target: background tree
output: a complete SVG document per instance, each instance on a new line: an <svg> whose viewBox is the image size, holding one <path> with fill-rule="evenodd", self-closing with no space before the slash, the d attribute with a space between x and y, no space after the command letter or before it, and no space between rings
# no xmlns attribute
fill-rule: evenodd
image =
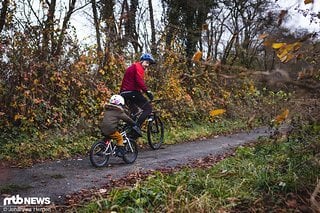
<svg viewBox="0 0 320 213"><path fill-rule="evenodd" d="M4 0L2 3L2 5L0 15L0 33L1 33L6 23L6 19L8 11L9 1L10 0Z"/></svg>
<svg viewBox="0 0 320 213"><path fill-rule="evenodd" d="M191 58L194 53L196 49L197 44L201 41L201 37L202 27L206 20L209 11L212 6L213 2L204 0L200 1L189 0L188 2L184 1L162 0L167 6L167 22L166 45L169 50L171 46L171 42L175 39L178 39L182 44L184 46L187 58Z"/></svg>
<svg viewBox="0 0 320 213"><path fill-rule="evenodd" d="M150 19L151 36L151 53L154 55L156 55L156 47L157 49L156 44L156 35L155 22L154 18L153 7L152 0L148 0L149 11Z"/></svg>

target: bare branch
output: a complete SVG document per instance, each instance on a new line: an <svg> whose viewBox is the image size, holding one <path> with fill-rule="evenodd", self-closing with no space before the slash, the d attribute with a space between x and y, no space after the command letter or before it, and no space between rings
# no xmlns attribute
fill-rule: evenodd
<svg viewBox="0 0 320 213"><path fill-rule="evenodd" d="M38 23L42 28L43 26L43 24L34 10L30 1L31 0L26 1L28 2L29 7L31 10L33 14L36 18L38 22Z"/></svg>

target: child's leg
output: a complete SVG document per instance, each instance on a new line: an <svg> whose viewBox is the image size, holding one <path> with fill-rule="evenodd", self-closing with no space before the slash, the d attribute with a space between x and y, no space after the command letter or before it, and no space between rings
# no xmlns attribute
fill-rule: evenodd
<svg viewBox="0 0 320 213"><path fill-rule="evenodd" d="M108 136L112 139L115 139L117 142L117 146L124 146L123 142L123 138L121 134L117 131L113 133Z"/></svg>

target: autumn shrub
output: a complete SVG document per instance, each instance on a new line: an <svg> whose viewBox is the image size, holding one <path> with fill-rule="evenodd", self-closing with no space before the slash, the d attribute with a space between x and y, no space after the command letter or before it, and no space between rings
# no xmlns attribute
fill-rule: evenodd
<svg viewBox="0 0 320 213"><path fill-rule="evenodd" d="M70 41L66 45L66 49L64 53L61 57L50 55L50 52L42 52L41 48L38 44L28 40L28 34L17 33L12 41L5 46L8 59L7 61L1 61L0 96L1 101L0 112L0 142L2 147L0 155L0 159L6 159L24 154L22 157L30 160L35 159L41 160L60 156L42 151L47 148L60 153L61 149L54 145L63 146L66 153L64 156L69 156L73 153L84 153L81 143L74 147L69 147L65 144L59 142L61 138L66 137L56 133L62 132L65 135L78 133L80 138L83 130L86 130L88 135L95 134L95 128L103 110L103 105L112 92L105 81L103 76L110 75L115 71L108 67L110 73L106 72L101 74L97 68L93 67L94 64L99 64L98 58L89 51L83 53ZM49 139L55 138L56 142L52 142L51 147L47 144ZM18 152L19 146L25 152ZM71 151L78 148L78 152ZM70 139L75 137L66 136ZM53 137L47 134L51 133ZM104 64L108 65L108 61Z"/></svg>
<svg viewBox="0 0 320 213"><path fill-rule="evenodd" d="M74 61L54 60L46 60L37 58L38 51L33 54L34 50L32 46L19 47L12 47L11 52L16 53L15 57L10 57L10 60L2 70L9 69L11 71L3 75L1 82L3 82L1 89L2 94L1 121L3 129L12 129L17 128L20 133L27 133L55 128L62 128L77 123L80 117L88 122L101 113L102 105L111 92L102 80L96 77L95 71L90 69L90 65L95 62L93 57L82 55L76 55L64 56ZM17 49L23 50L20 53Z"/></svg>
<svg viewBox="0 0 320 213"><path fill-rule="evenodd" d="M33 45L22 46L24 39L21 34L20 41L8 46L12 54L8 63L1 67L2 77L0 83L1 100L3 104L0 109L0 115L1 131L0 140L2 144L8 144L8 148L22 142L39 144L44 143L50 136L44 133L61 132L65 134L86 131L88 135L99 135L98 125L102 118L103 106L107 99L114 93L118 93L123 75L127 65L125 58L130 56L108 52L103 56L96 54L94 49L88 48L85 52L81 52L74 46L60 58L43 58L38 55L42 52ZM146 74L146 83L154 93L156 99L162 99L159 103L154 103L154 108L161 111L161 115L167 130L171 127L180 128L191 128L200 124L211 127L215 122L228 123L218 119L230 119L234 121L241 120L244 124L252 115L256 115L256 121L266 113L263 109L269 99L270 94L264 93L258 90L250 79L240 78L229 80L219 75L213 66L202 66L198 64L192 64L179 53L172 51L166 51L164 55L160 57L156 65L152 66ZM225 114L215 117L211 112L217 109L225 110ZM65 156L70 155L73 151L67 147ZM228 73L236 73L238 70L221 70ZM57 145L63 136L56 134ZM268 105L283 101L284 99L279 98ZM10 153L6 152L4 158L10 158ZM33 150L33 145L23 147ZM79 144L79 154L84 152ZM83 142L88 146L92 141ZM47 135L44 137L32 137L39 135ZM54 157L49 152L47 158ZM6 68L11 71L5 74ZM237 126L244 129L244 125ZM61 149L53 146L52 149Z"/></svg>
<svg viewBox="0 0 320 213"><path fill-rule="evenodd" d="M156 95L165 100L160 103L160 108L162 111L162 117L172 125L178 126L178 124L187 126L194 122L206 123L212 121L210 114L211 111L217 109L226 109L226 119L237 119L245 121L252 119L260 121L260 123L267 123L285 107L285 105L290 98L290 94L284 91L272 92L265 88L257 87L253 79L248 77L239 75L239 71L238 67L218 70L214 65L210 65L202 66L195 63L193 67L188 67L188 62L185 58L180 58L178 53L169 52L167 58L163 59L153 72L160 72L162 76L151 77L150 81L153 89L156 90ZM236 76L228 79L225 75ZM175 65L178 60L180 65Z"/></svg>

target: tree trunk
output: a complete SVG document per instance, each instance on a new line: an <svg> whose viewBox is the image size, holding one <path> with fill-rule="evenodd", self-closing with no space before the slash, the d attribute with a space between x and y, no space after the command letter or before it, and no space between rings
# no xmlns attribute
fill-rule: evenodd
<svg viewBox="0 0 320 213"><path fill-rule="evenodd" d="M48 5L49 10L48 8L47 18L44 24L42 46L42 56L43 58L47 58L49 51L50 53L49 47L51 41L51 43L52 49L54 45L53 39L54 27L54 15L56 7L56 0L52 0L51 3L48 1L46 1Z"/></svg>
<svg viewBox="0 0 320 213"><path fill-rule="evenodd" d="M156 53L156 39L155 35L156 35L154 19L153 8L152 0L148 0L149 6L150 19L151 29L151 52L154 56Z"/></svg>
<svg viewBox="0 0 320 213"><path fill-rule="evenodd" d="M2 7L0 17L0 33L1 33L5 25L6 21L7 10L9 5L9 0L4 0L2 3Z"/></svg>
<svg viewBox="0 0 320 213"><path fill-rule="evenodd" d="M139 52L139 48L140 46L138 42L138 34L136 30L136 14L138 6L139 1L137 0L131 0L131 4L129 8L130 8L128 12L128 18L127 33L129 40L133 46L136 53Z"/></svg>
<svg viewBox="0 0 320 213"><path fill-rule="evenodd" d="M96 0L91 0L92 6L93 16L94 22L96 33L97 47L97 51L98 55L100 55L102 51L101 42L100 27L97 9L96 2Z"/></svg>
<svg viewBox="0 0 320 213"><path fill-rule="evenodd" d="M57 47L53 55L56 56L60 55L62 49L62 45L64 40L65 32L67 28L68 22L69 24L70 18L71 16L74 11L76 2L76 0L71 0L71 2L69 2L69 9L63 21L62 29L61 29L58 42Z"/></svg>
<svg viewBox="0 0 320 213"><path fill-rule="evenodd" d="M107 1L103 1L103 5L101 13L102 13L103 19L105 21L106 25L105 32L107 40L106 41L106 47L112 49L111 47L117 46L118 43L117 43L120 37L117 30L114 14L114 9L115 4L114 0L105 0ZM122 18L123 12L123 7L122 7L120 20L119 21L119 28L121 28L122 22L123 16Z"/></svg>

